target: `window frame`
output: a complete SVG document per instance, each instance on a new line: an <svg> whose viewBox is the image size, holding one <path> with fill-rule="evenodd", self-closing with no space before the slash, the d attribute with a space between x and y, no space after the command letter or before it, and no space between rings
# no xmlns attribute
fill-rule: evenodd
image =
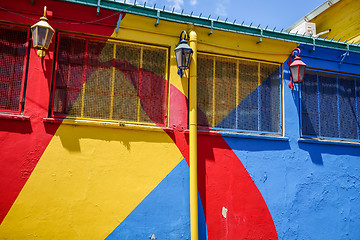
<svg viewBox="0 0 360 240"><path fill-rule="evenodd" d="M279 63L279 62L256 59L226 55L199 51L197 56L202 55L209 56L213 57L214 62L217 56L219 58L230 59L235 60L237 65L236 74L237 81L236 82L237 87L236 92L236 101L238 101L239 91L239 62L244 61L253 62L258 64L258 85L257 89L258 95L258 115L257 130L249 130L237 128L238 129L230 128L225 128L206 126L198 126L198 130L213 130L217 132L227 132L231 134L242 134L264 135L282 137L284 132L283 129L283 75L283 63ZM259 70L261 62L267 64L274 65L278 66L279 90L279 104L278 108L279 114L279 132L275 132L263 131L261 129L261 99L260 94L261 90L259 82L260 81ZM236 120L238 126L238 114L236 113ZM236 102L235 107L239 106L240 102ZM215 94L215 87L213 87L213 97ZM213 72L213 77L215 80L215 72ZM214 99L212 102L214 103ZM214 112L213 117L214 119ZM215 66L212 67L215 68Z"/></svg>
<svg viewBox="0 0 360 240"><path fill-rule="evenodd" d="M18 107L16 111L14 110L4 109L0 109L0 114L14 114L19 115L23 114L25 103L26 88L28 75L29 62L30 54L31 42L30 35L31 31L30 30L30 26L26 25L16 24L17 23L1 22L0 20L0 25L13 26L11 27L26 29L26 41L24 60L21 81L21 88L20 92L19 97Z"/></svg>
<svg viewBox="0 0 360 240"><path fill-rule="evenodd" d="M318 110L316 114L318 115L317 120L319 123L319 135L317 136L303 134L303 111L302 104L303 92L301 84L299 86L299 132L301 139L327 140L331 141L360 142L360 128L359 124L360 118L359 114L360 112L357 99L360 101L360 96L357 95L357 90L360 90L357 86L357 82L360 81L360 74L350 73L346 72L334 71L327 69L323 69L317 68L307 67L306 72L311 71L316 73L317 85L316 97L317 99L317 106ZM337 117L336 124L338 127L337 133L339 137L333 137L321 136L321 121L320 100L319 77L319 73L325 73L334 75L336 79L336 107ZM357 139L340 137L341 135L340 118L341 110L340 112L339 87L339 76L349 77L353 78L354 84L354 99L356 111L357 133ZM304 78L304 83L306 80Z"/></svg>
<svg viewBox="0 0 360 240"><path fill-rule="evenodd" d="M61 119L65 118L74 120L97 121L102 122L123 123L137 125L166 127L168 124L169 117L168 119L169 104L168 99L170 86L169 81L169 47L167 46L149 44L132 41L122 40L104 36L94 35L83 33L74 32L66 31L57 31L55 34L56 41L55 52L55 58L53 70L53 78L52 82L50 99L49 104L50 109L49 112L49 117L56 119L56 118ZM86 50L85 54L87 60L87 52L88 40L103 41L101 42L114 44L121 43L128 45L132 45L136 46L141 47L141 52L143 51L143 47L151 48L155 48L162 49L166 51L166 56L164 77L165 81L164 88L164 97L163 101L164 105L164 112L163 114L164 120L161 124L153 122L143 122L139 120L140 108L140 99L137 95L137 121L121 120L110 119L110 117L106 119L98 118L92 118L80 116L80 117L67 116L67 114L58 114L54 113L54 104L55 98L56 80L58 67L59 47L60 35L72 36L81 38L86 40ZM86 62L84 70L86 73L87 63ZM85 91L85 88L81 88L81 91ZM84 103L82 103L82 109L84 109ZM83 79L86 77L83 73ZM140 64L139 69L142 68ZM111 89L112 92L115 89Z"/></svg>

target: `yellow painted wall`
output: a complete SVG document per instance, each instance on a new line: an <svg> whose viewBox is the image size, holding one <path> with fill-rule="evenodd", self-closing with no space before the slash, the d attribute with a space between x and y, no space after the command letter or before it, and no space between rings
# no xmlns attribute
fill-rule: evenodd
<svg viewBox="0 0 360 240"><path fill-rule="evenodd" d="M0 235L2 239L103 239L107 237L183 158L176 146L165 132L146 132L142 131L68 125L62 125L54 136L28 181L0 227Z"/></svg>
<svg viewBox="0 0 360 240"><path fill-rule="evenodd" d="M322 32L331 29L330 33L320 36L324 37L327 35L329 39L338 40L340 37L342 41L348 40L348 42L360 43L360 0L341 0L311 20L311 22L316 23L317 33Z"/></svg>

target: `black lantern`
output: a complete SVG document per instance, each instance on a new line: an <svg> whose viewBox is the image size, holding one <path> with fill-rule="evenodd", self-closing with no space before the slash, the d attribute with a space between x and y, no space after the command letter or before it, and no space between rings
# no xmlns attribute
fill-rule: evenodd
<svg viewBox="0 0 360 240"><path fill-rule="evenodd" d="M291 77L291 83L290 81L289 86L293 91L294 86L293 83L301 83L303 82L306 68L306 64L302 61L301 62L300 54L301 52L299 48L297 48L293 50L289 61L288 62L288 66L289 64L291 74L290 79ZM298 51L298 55L295 55L294 53L296 49ZM295 56L294 61L292 61L292 57Z"/></svg>
<svg viewBox="0 0 360 240"><path fill-rule="evenodd" d="M182 77L184 70L188 69L189 67L193 51L189 45L187 44L186 37L187 36L185 31L182 31L180 35L180 41L178 45L175 49L175 53L177 64L178 70L178 74Z"/></svg>
<svg viewBox="0 0 360 240"><path fill-rule="evenodd" d="M48 20L46 17L46 5L44 8L44 16L40 18L40 21L32 26L31 27L33 42L33 47L37 49L38 49L37 54L40 58L45 56L45 50L48 49L51 40L55 32L53 28L49 25Z"/></svg>

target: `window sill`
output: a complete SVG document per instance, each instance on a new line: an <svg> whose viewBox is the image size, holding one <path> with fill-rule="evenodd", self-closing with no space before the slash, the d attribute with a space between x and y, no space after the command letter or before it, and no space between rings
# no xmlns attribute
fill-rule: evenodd
<svg viewBox="0 0 360 240"><path fill-rule="evenodd" d="M10 120L25 121L30 121L30 116L25 116L17 114L1 113L0 114L0 119Z"/></svg>
<svg viewBox="0 0 360 240"><path fill-rule="evenodd" d="M164 127L153 126L139 125L132 124L120 122L97 121L87 120L70 119L64 118L66 119L58 118L43 118L43 122L48 123L58 124L73 125L80 126L101 127L112 128L130 130L152 131L159 132L165 131L166 132L173 132L173 129Z"/></svg>
<svg viewBox="0 0 360 240"><path fill-rule="evenodd" d="M199 130L196 132L201 135L220 136L224 137L243 138L252 139L267 140L284 141L288 141L289 139L288 137L284 137L279 135L270 135L252 134L227 132L219 131ZM189 133L189 130L186 130L185 133Z"/></svg>
<svg viewBox="0 0 360 240"><path fill-rule="evenodd" d="M319 144L334 145L349 146L356 147L360 147L360 142L353 142L342 140L337 140L317 139L305 138L301 138L297 140L299 141L297 142L302 143Z"/></svg>

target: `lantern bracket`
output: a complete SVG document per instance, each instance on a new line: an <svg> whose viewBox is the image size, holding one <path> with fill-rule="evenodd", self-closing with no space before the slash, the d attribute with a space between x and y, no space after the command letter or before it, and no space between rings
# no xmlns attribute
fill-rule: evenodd
<svg viewBox="0 0 360 240"><path fill-rule="evenodd" d="M349 43L347 43L347 51L340 56L341 58L339 65L340 64L341 65L344 60L346 56L349 56Z"/></svg>

